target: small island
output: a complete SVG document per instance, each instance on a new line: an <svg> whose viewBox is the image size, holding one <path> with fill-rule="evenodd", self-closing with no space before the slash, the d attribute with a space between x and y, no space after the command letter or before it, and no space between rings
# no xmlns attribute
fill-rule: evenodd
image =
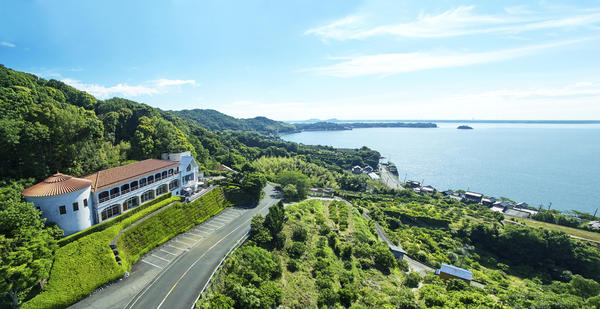
<svg viewBox="0 0 600 309"><path fill-rule="evenodd" d="M472 130L473 128L467 125L461 125L457 127L457 129L466 130Z"/></svg>

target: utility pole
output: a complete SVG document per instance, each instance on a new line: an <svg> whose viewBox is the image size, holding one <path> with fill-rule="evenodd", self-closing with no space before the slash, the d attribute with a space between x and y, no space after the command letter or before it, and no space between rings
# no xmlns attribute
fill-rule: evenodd
<svg viewBox="0 0 600 309"><path fill-rule="evenodd" d="M593 218L595 220L596 220L596 216L598 209L599 208L597 208L594 213Z"/></svg>

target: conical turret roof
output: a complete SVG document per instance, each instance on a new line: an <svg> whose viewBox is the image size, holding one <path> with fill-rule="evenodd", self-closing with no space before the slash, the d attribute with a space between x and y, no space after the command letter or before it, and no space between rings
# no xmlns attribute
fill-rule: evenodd
<svg viewBox="0 0 600 309"><path fill-rule="evenodd" d="M74 192L91 186L92 182L87 179L78 178L56 172L57 173L46 179L45 180L26 189L21 193L25 196L34 197L51 196L64 194Z"/></svg>

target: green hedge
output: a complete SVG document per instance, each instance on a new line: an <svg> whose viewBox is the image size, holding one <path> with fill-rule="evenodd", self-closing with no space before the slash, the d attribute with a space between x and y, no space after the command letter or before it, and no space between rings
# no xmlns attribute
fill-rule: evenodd
<svg viewBox="0 0 600 309"><path fill-rule="evenodd" d="M104 284L124 276L125 269L118 265L109 246L110 241L120 232L119 226L113 226L100 232L91 234L74 241L56 250L49 281L44 288L46 290L21 306L21 308L64 308L83 298Z"/></svg>
<svg viewBox="0 0 600 309"><path fill-rule="evenodd" d="M79 239L90 234L104 230L118 223L151 206L166 199L171 197L171 192L162 195L153 200L143 204L114 218L95 225L91 227L81 231L68 236L58 241L59 246L63 246L71 242Z"/></svg>
<svg viewBox="0 0 600 309"><path fill-rule="evenodd" d="M137 261L141 255L145 253L175 236L202 222L218 213L230 204L225 197L222 187L217 187L193 202L188 204L177 204L157 214L123 233L117 241L117 246L123 265L127 267Z"/></svg>
<svg viewBox="0 0 600 309"><path fill-rule="evenodd" d="M169 204L179 200L179 197L170 197L170 192L150 202L144 204L112 220L105 222L101 228L97 229L91 228L74 235L55 252L53 265L48 283L45 287L43 292L27 302L23 304L23 308L64 308L80 300L101 286L123 276L124 272L129 269L128 265L121 265L117 264L109 244L123 229L149 214Z"/></svg>

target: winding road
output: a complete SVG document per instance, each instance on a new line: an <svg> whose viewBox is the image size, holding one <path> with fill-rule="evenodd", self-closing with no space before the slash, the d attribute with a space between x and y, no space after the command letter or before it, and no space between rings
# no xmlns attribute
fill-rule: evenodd
<svg viewBox="0 0 600 309"><path fill-rule="evenodd" d="M268 184L264 189L264 197L256 207L250 208L237 207L227 208L217 215L184 233L177 236L146 254L132 267L132 271L128 277L94 293L69 308L169 308L192 308L202 289L209 279L214 270L229 251L249 230L252 217L259 213L265 215L270 207L278 202L281 198L275 190L274 186Z"/></svg>

